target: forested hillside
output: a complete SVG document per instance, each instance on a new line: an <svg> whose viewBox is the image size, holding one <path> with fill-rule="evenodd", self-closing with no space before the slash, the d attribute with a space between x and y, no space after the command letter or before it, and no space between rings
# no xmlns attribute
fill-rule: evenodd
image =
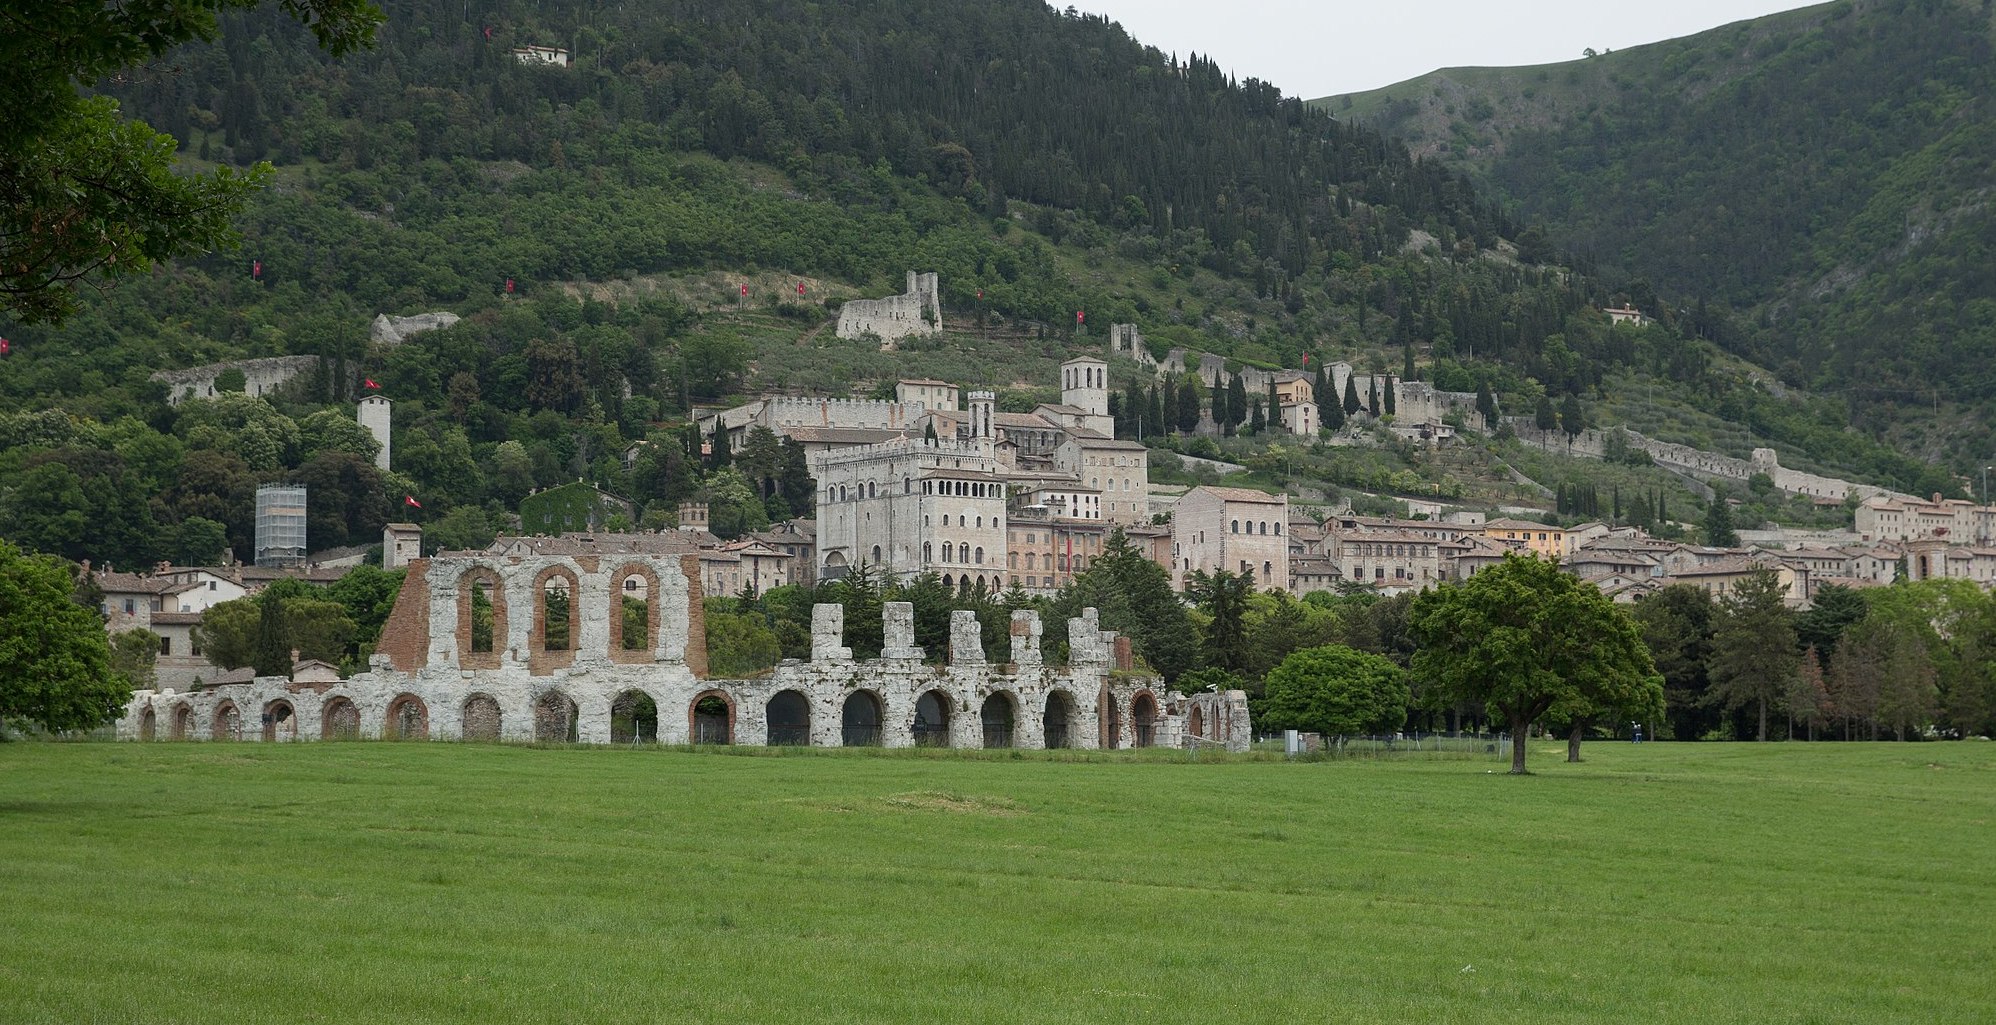
<svg viewBox="0 0 1996 1025"><path fill-rule="evenodd" d="M130 111L177 135L190 162L274 162L274 184L251 203L243 251L180 264L98 294L64 327L0 325L13 350L0 365L0 530L34 548L127 563L248 551L251 489L260 481L301 480L314 488L313 547L368 540L414 496L436 543L477 543L531 489L588 478L635 499L654 525L685 495L704 491L742 527L795 511L794 460L766 451L744 467L690 465L679 422L689 407L776 386L833 391L879 386L847 371L883 362L867 342L839 342L824 328L839 298L896 291L906 268L940 271L948 320L964 328L933 354L905 353L895 366L1007 387L1027 379L1005 356L1100 348L1099 324L1137 322L1156 346L1181 345L1266 365L1297 366L1304 351L1385 371L1410 364L1448 389L1490 387L1509 410L1636 376L1675 400L1730 412L1815 461L1911 490L1952 487L1945 476L1841 429L1841 408L1775 399L1694 338L1698 317L1611 332L1596 308L1622 293L1557 264L1532 230L1517 230L1460 178L1362 126L1339 122L1257 82L1233 83L1208 61L1144 48L1112 24L1023 0L859 3L506 3L397 0L374 50L333 63L277 9L231 14L216 45L190 47L114 87ZM286 394L169 405L152 372L244 356L319 355L324 369ZM394 473L375 470L350 404L365 378L395 400ZM466 319L392 348L366 342L370 317L447 309ZM574 67L524 65L510 51L527 43L571 49Z"/></svg>
<svg viewBox="0 0 1996 1025"><path fill-rule="evenodd" d="M1552 242L1657 308L1692 310L1705 336L1778 371L1783 379L1844 400L1853 420L1966 470L1989 460L1996 412L1996 213L1992 213L1996 144L1996 16L1987 0L1843 0L1657 44L1545 67L1447 70L1376 92L1320 102L1346 119L1374 125L1478 179L1521 217L1543 222ZM1730 305L1741 317L1714 316Z"/></svg>

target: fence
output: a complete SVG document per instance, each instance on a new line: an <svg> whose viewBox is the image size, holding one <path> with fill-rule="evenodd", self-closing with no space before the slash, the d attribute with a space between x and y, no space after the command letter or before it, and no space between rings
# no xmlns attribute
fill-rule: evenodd
<svg viewBox="0 0 1996 1025"><path fill-rule="evenodd" d="M1512 742L1507 734L1427 733L1323 737L1319 734L1304 733L1301 758L1315 760L1370 759L1510 760ZM1256 752L1282 753L1287 749L1283 733L1256 734L1251 749Z"/></svg>

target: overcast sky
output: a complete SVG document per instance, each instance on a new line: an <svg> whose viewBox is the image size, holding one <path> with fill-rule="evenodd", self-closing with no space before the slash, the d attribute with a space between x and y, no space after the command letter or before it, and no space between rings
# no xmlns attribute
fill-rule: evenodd
<svg viewBox="0 0 1996 1025"><path fill-rule="evenodd" d="M1183 56L1198 51L1242 78L1253 77L1274 83L1286 94L1307 99L1377 88L1445 67L1529 65L1579 59L1584 48L1617 49L1692 34L1729 23L1811 4L1779 0L1680 0L1637 2L1626 0L1378 0L1368 3L1278 0L1074 0L1076 9L1110 16L1141 42Z"/></svg>

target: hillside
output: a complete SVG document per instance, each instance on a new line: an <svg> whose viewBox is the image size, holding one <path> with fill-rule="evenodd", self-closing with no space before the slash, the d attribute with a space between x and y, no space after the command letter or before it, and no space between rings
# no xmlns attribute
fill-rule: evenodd
<svg viewBox="0 0 1996 1025"><path fill-rule="evenodd" d="M1544 67L1447 69L1378 91L1316 101L1345 121L1371 125L1473 177L1519 217L1542 223L1549 241L1640 304L1773 369L1790 384L1810 388L1848 404L1851 421L1965 471L1987 460L1996 413L1996 372L1988 359L1996 334L1996 273L1991 270L1996 139L1996 18L1981 0L1843 0L1724 27L1690 37Z"/></svg>
<svg viewBox="0 0 1996 1025"><path fill-rule="evenodd" d="M1100 350L1104 325L1133 321L1155 345L1218 353L1261 366L1299 366L1304 352L1384 372L1404 366L1452 391L1489 386L1506 409L1527 410L1543 395L1583 395L1598 410L1633 380L1669 408L1736 421L1795 465L1817 465L1910 491L1953 490L1947 475L1843 428L1840 402L1777 396L1754 383L1768 377L1671 324L1611 331L1597 310L1614 295L1591 274L1561 266L1460 177L1361 126L1338 122L1256 81L1232 82L1207 61L1147 49L1112 23L1017 0L998 3L541 5L400 0L373 52L331 63L276 9L230 14L221 38L117 87L130 109L178 135L190 163L273 161L275 182L247 211L244 251L176 265L97 295L63 328L0 324L15 346L0 375L0 530L32 547L126 564L212 558L224 542L248 550L250 490L263 481L300 481L343 502L314 504L313 546L368 542L410 495L421 502L434 544L475 542L529 491L587 477L637 501L651 524L696 491L735 508L737 526L797 513L798 484L687 464L676 443L688 409L770 389L845 394L913 372L1010 390L1027 403L1065 353ZM893 355L833 337L826 326L843 298L892 293L908 268L939 271L949 336ZM267 401L168 403L154 371L280 354L320 357L322 370ZM393 473L376 471L350 417L364 378L395 401ZM371 318L439 310L465 319L393 347L367 341ZM568 48L572 67L522 63L511 51L527 43Z"/></svg>

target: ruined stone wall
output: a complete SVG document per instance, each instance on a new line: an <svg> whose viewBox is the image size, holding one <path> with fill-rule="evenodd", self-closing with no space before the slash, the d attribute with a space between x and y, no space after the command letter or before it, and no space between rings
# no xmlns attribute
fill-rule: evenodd
<svg viewBox="0 0 1996 1025"><path fill-rule="evenodd" d="M1250 737L1244 696L1209 694L1190 699L1164 691L1159 678L1118 667L1125 646L1088 609L1068 623L1072 654L1066 667L1046 665L1041 656L1042 625L1034 611L1013 613L1009 662L991 662L972 612L954 613L948 663L928 665L915 641L912 605L891 602L884 611L885 645L881 660L855 661L843 640L843 609L835 604L815 606L810 661L787 660L764 678L710 681L693 671L694 650L661 640L657 661L635 665L608 658L609 632L589 619L577 624L583 642L567 665L540 671L508 650L495 668L469 668L450 659L458 647L456 581L494 561L453 557L412 565L411 577L423 582L403 595L428 597L429 663L406 669L386 647L406 651L417 633L398 612L370 671L333 684L300 685L276 676L195 693L144 690L135 695L118 727L121 739L319 740L359 736L404 739L624 742L613 722L645 697L655 706L658 742L803 743L820 746L1074 747L1173 746L1188 742L1187 711L1198 704L1203 742L1245 752ZM600 569L627 564L633 557L603 557L596 569L561 560L522 559L500 568L500 589L511 598L555 567L574 573L585 589ZM681 604L664 603L661 632L681 636L697 624ZM512 614L508 643L524 641L527 616ZM855 705L870 712L859 717L878 725L854 729L846 713ZM725 715L708 717L700 711L705 698L718 698ZM672 594L671 577L661 577L659 593ZM924 719L924 698L941 719Z"/></svg>
<svg viewBox="0 0 1996 1025"><path fill-rule="evenodd" d="M1902 498L1912 497L1882 487L1826 477L1780 466L1774 449L1755 449L1751 460L1744 460L1675 443L1657 441L1632 430L1620 428L1599 429L1589 428L1571 439L1571 454L1602 459L1607 452L1609 435L1616 429L1626 432L1629 447L1647 452L1661 466L1705 479L1748 480L1756 473L1767 473L1778 489L1788 493L1843 500L1852 493L1862 498L1878 495ZM1513 416L1503 418L1519 439L1548 451L1568 452L1568 436L1561 430L1540 431L1532 417Z"/></svg>
<svg viewBox="0 0 1996 1025"><path fill-rule="evenodd" d="M165 384L169 404L175 405L188 399L212 398L216 394L215 381L224 372L233 369L242 371L245 378L245 393L254 397L268 394L289 381L319 367L319 358L315 356L286 356L223 362L180 370L164 370L153 373L149 379Z"/></svg>
<svg viewBox="0 0 1996 1025"><path fill-rule="evenodd" d="M842 305L836 332L841 339L856 339L870 333L889 343L903 337L933 335L943 332L937 274L909 271L907 277L907 292L877 300L851 300Z"/></svg>
<svg viewBox="0 0 1996 1025"><path fill-rule="evenodd" d="M1149 349L1145 340L1135 324L1111 324L1108 340L1108 351L1111 356L1123 356L1134 360L1141 366L1154 370L1159 368L1158 362Z"/></svg>

